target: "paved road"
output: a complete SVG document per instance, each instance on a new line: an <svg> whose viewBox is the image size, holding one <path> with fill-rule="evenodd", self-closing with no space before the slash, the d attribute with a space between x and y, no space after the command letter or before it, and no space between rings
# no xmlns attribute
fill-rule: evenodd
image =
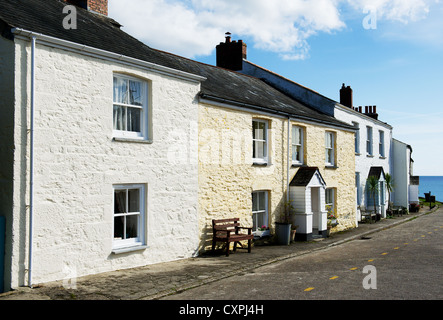
<svg viewBox="0 0 443 320"><path fill-rule="evenodd" d="M259 268L247 273L222 280L164 298L172 300L193 300L197 299L208 300L277 300L306 299L310 300L339 299L343 300L366 299L394 300L399 299L416 299L420 300L443 299L443 213L427 215L387 230L372 234L367 239L356 240L307 255L290 259Z"/></svg>

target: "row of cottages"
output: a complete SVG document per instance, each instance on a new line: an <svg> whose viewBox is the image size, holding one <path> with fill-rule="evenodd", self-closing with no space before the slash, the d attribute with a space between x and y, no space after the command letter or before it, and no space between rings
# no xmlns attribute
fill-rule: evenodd
<svg viewBox="0 0 443 320"><path fill-rule="evenodd" d="M418 203L418 189L419 179L412 174L412 148L408 145L393 138L393 126L379 120L376 106L354 107L353 102L353 91L350 86L343 84L339 91L340 101L335 101L293 81L253 63L247 60L247 45L242 41L232 41L229 33L227 33L226 40L217 46L217 65L228 69L259 78L287 95L308 106L354 127L355 131L354 149L355 153L355 178L356 198L355 205L357 212L357 223L362 220L361 211L374 211L374 202L379 216L385 219L389 201L395 207L402 207L409 208L411 203ZM367 181L370 176L375 176L380 183L375 195L368 187ZM386 174L391 175L392 193L388 190L386 182Z"/></svg>
<svg viewBox="0 0 443 320"><path fill-rule="evenodd" d="M253 226L255 230L264 225L273 228L289 199L294 204L299 235L304 239L324 235L326 228L326 208L334 208L339 215L342 229L356 227L355 192L354 127L295 100L256 77L200 63L150 48L122 31L118 23L107 16L107 1L76 1L76 29L64 28L66 2L59 0L0 0L0 196L0 215L6 218L4 268L4 289L169 261L195 256L209 246L211 219L240 216L243 225Z"/></svg>

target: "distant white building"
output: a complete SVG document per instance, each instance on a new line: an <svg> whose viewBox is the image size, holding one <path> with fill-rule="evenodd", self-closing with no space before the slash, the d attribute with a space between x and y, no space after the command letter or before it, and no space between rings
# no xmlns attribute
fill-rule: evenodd
<svg viewBox="0 0 443 320"><path fill-rule="evenodd" d="M394 206L409 208L411 203L419 203L418 195L419 196L418 188L419 184L419 177L413 175L413 170L412 147L409 145L396 139L393 139L393 169L394 189L391 201L393 202Z"/></svg>

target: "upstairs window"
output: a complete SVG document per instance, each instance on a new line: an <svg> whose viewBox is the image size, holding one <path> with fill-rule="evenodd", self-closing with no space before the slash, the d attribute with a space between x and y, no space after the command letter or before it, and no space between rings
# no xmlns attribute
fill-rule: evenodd
<svg viewBox="0 0 443 320"><path fill-rule="evenodd" d="M304 154L304 132L303 128L296 126L292 126L292 164L299 165L303 164Z"/></svg>
<svg viewBox="0 0 443 320"><path fill-rule="evenodd" d="M373 142L372 129L373 128L368 126L367 129L366 150L367 155L372 156L373 154Z"/></svg>
<svg viewBox="0 0 443 320"><path fill-rule="evenodd" d="M266 164L268 161L268 137L267 133L268 129L268 122L263 120L252 120L253 150L253 162L259 164Z"/></svg>
<svg viewBox="0 0 443 320"><path fill-rule="evenodd" d="M325 137L325 162L327 166L335 166L335 134L332 132L326 132Z"/></svg>
<svg viewBox="0 0 443 320"><path fill-rule="evenodd" d="M113 80L113 133L114 137L141 139L148 139L147 135L148 99L147 95L148 89L147 83L138 79L122 75L114 75Z"/></svg>
<svg viewBox="0 0 443 320"><path fill-rule="evenodd" d="M379 156L383 158L384 156L385 158L385 154L384 137L384 131L379 130Z"/></svg>

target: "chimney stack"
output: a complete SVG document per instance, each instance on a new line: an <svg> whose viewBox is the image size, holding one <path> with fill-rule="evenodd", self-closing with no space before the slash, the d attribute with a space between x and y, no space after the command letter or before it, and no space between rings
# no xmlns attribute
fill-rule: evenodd
<svg viewBox="0 0 443 320"><path fill-rule="evenodd" d="M242 68L243 59L246 59L247 55L247 46L242 40L236 41L231 41L231 34L227 31L225 41L216 46L216 62L217 66L235 71L241 70Z"/></svg>
<svg viewBox="0 0 443 320"><path fill-rule="evenodd" d="M342 87L340 90L340 104L341 104L350 108L353 108L353 93L351 87L349 86L346 87L344 83L343 82Z"/></svg>
<svg viewBox="0 0 443 320"><path fill-rule="evenodd" d="M373 118L374 119L378 120L378 115L376 111L376 107L375 105L373 106L366 106L365 109L366 109L365 112L366 115Z"/></svg>
<svg viewBox="0 0 443 320"><path fill-rule="evenodd" d="M108 14L108 0L64 0L66 3L80 7L96 13L102 14L107 16Z"/></svg>

